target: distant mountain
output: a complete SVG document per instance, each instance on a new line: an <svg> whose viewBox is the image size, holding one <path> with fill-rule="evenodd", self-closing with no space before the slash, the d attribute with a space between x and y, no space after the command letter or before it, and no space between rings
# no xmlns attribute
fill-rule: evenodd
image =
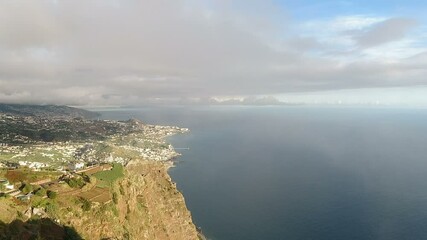
<svg viewBox="0 0 427 240"><path fill-rule="evenodd" d="M0 103L0 113L4 113L9 114L25 116L51 117L75 118L79 117L88 119L97 117L101 114L73 107L54 105L37 105L15 104L4 104Z"/></svg>

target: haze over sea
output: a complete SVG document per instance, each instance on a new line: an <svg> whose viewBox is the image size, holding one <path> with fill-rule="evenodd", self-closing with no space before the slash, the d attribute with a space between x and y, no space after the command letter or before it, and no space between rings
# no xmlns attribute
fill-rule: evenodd
<svg viewBox="0 0 427 240"><path fill-rule="evenodd" d="M104 118L119 119L138 118L148 123L174 125L190 128L190 133L173 137L170 142L177 148L189 146L190 150L180 150L183 154L176 167L170 170L170 174L184 195L195 222L210 239L228 240L245 239L314 239L319 240L384 239L391 240L426 239L427 230L427 111L422 109L350 108L300 107L200 107L152 108L108 110L102 112Z"/></svg>

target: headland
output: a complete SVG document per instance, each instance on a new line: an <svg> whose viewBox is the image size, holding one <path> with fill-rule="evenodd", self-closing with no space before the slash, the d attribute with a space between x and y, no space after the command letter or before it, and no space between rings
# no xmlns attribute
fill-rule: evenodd
<svg viewBox="0 0 427 240"><path fill-rule="evenodd" d="M3 106L0 116L0 203L0 238L8 238L31 239L35 237L61 239L203 239L196 229L182 195L166 171L172 164L170 160L179 155L165 138L174 134L187 132L189 129L172 126L159 126L146 124L136 119L125 121L99 120L87 118L96 114L67 107L62 112L60 106L37 107L35 113L31 113L31 107L13 106L8 108ZM54 227L56 231L45 231ZM25 109L24 114L18 109Z"/></svg>

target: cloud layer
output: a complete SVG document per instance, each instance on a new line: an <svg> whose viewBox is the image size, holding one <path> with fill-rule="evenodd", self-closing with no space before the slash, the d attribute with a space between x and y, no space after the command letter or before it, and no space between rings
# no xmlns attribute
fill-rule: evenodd
<svg viewBox="0 0 427 240"><path fill-rule="evenodd" d="M372 18L364 16L356 16L303 23L295 22L271 1L224 1L156 0L134 1L3 1L0 5L0 101L19 102L108 105L113 104L137 104L158 99L210 98L216 96L242 96L267 95L296 92L342 89L399 86L409 86L427 83L425 78L427 62L422 53L427 51L417 40L410 38L410 33L420 27L415 20L406 18ZM396 54L381 58L381 52L389 53L386 48L391 48Z"/></svg>

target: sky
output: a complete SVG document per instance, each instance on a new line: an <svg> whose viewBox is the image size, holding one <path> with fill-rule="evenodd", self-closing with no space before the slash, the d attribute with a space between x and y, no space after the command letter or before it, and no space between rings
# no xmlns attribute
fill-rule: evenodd
<svg viewBox="0 0 427 240"><path fill-rule="evenodd" d="M105 106L119 105L136 106L143 104L206 103L243 99L250 103L251 99L307 103L408 105L413 106L427 106L427 2L410 0L403 1L391 0L224 0L92 0L76 0L70 1L48 0L27 1L5 0L0 2L0 102Z"/></svg>

